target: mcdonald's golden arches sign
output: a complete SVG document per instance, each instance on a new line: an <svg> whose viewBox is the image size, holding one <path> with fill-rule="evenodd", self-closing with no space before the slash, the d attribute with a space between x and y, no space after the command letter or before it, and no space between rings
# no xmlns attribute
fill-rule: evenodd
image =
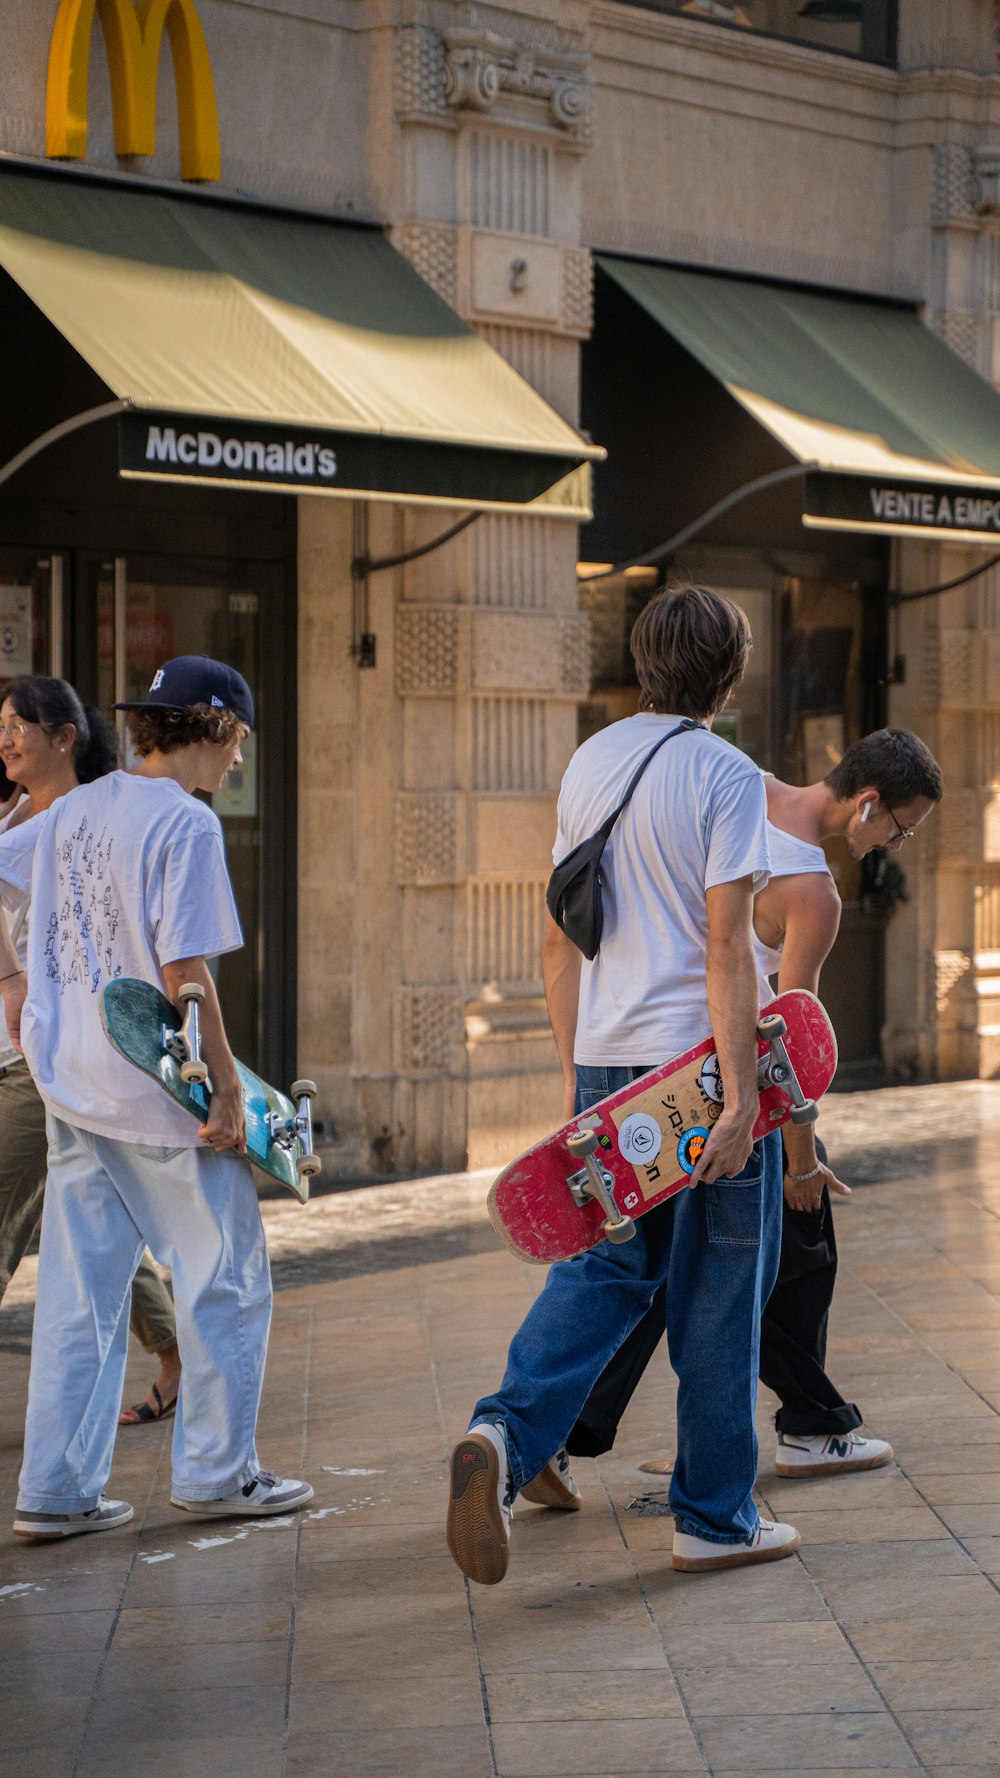
<svg viewBox="0 0 1000 1778"><path fill-rule="evenodd" d="M218 116L213 76L203 29L193 0L91 0L60 0L49 55L46 118L46 153L51 158L80 159L86 155L88 123L88 67L95 17L101 24L110 76L116 153L121 156L154 156L156 145L156 92L164 30L169 38L177 96L182 179L194 181L219 180L221 170Z"/></svg>

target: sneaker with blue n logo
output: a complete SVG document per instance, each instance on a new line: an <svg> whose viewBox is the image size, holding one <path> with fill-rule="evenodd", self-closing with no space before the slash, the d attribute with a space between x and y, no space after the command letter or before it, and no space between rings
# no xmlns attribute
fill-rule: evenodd
<svg viewBox="0 0 1000 1778"><path fill-rule="evenodd" d="M806 1435L779 1432L774 1472L780 1477L791 1479L854 1473L883 1467L892 1461L894 1453L891 1444L884 1440L863 1436L855 1430L847 1433L825 1433Z"/></svg>

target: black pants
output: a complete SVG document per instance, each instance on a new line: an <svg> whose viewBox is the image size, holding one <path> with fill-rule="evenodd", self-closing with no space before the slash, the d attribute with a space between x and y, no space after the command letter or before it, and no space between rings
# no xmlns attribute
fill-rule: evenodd
<svg viewBox="0 0 1000 1778"><path fill-rule="evenodd" d="M781 1258L777 1282L761 1317L760 1378L782 1401L774 1422L780 1432L802 1435L850 1431L860 1425L863 1418L856 1405L845 1402L825 1372L829 1309L836 1279L837 1253L830 1198L824 1186L821 1208L814 1212L795 1212L783 1203ZM659 1287L643 1320L637 1324L597 1381L565 1446L572 1455L598 1456L612 1447L622 1416L665 1329L665 1286Z"/></svg>

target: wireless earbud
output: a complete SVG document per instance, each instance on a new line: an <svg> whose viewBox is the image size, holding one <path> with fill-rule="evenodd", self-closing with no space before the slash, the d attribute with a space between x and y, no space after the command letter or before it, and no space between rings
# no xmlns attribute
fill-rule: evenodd
<svg viewBox="0 0 1000 1778"><path fill-rule="evenodd" d="M862 823L867 821L871 812L872 804L869 802L864 805L860 817Z"/></svg>

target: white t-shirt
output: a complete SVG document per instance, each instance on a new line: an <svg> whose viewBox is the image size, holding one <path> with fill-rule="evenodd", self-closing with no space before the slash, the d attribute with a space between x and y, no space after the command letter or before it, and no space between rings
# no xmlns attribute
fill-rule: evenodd
<svg viewBox="0 0 1000 1778"><path fill-rule="evenodd" d="M220 821L210 809L170 779L152 779L116 771L62 797L45 812L0 837L0 879L5 903L13 908L30 892L31 920L28 948L28 995L22 1018L22 1038L29 1067L48 1109L60 1120L101 1135L143 1144L194 1147L198 1142L198 1123L110 1044L100 1020L100 991L109 980L123 976L143 979L163 989L163 964L200 955L211 957L240 947L243 940L227 869Z"/></svg>
<svg viewBox="0 0 1000 1778"><path fill-rule="evenodd" d="M603 937L594 962L583 959L574 1058L583 1065L659 1063L691 1046L710 1030L705 979L707 939L706 890L751 875L758 890L769 874L764 782L750 758L707 730L691 730L668 740L648 767L612 834L603 856ZM554 862L597 830L622 797L633 772L658 739L682 720L674 715L640 714L611 725L587 740L570 761L560 790Z"/></svg>
<svg viewBox="0 0 1000 1778"><path fill-rule="evenodd" d="M8 920L19 964L23 971L27 969L28 913L26 902L21 898L20 905ZM3 1011L2 1001L0 1001L0 1069L5 1069L13 1064L23 1062L22 1057L10 1039ZM6 831L14 811L0 819L0 836Z"/></svg>

